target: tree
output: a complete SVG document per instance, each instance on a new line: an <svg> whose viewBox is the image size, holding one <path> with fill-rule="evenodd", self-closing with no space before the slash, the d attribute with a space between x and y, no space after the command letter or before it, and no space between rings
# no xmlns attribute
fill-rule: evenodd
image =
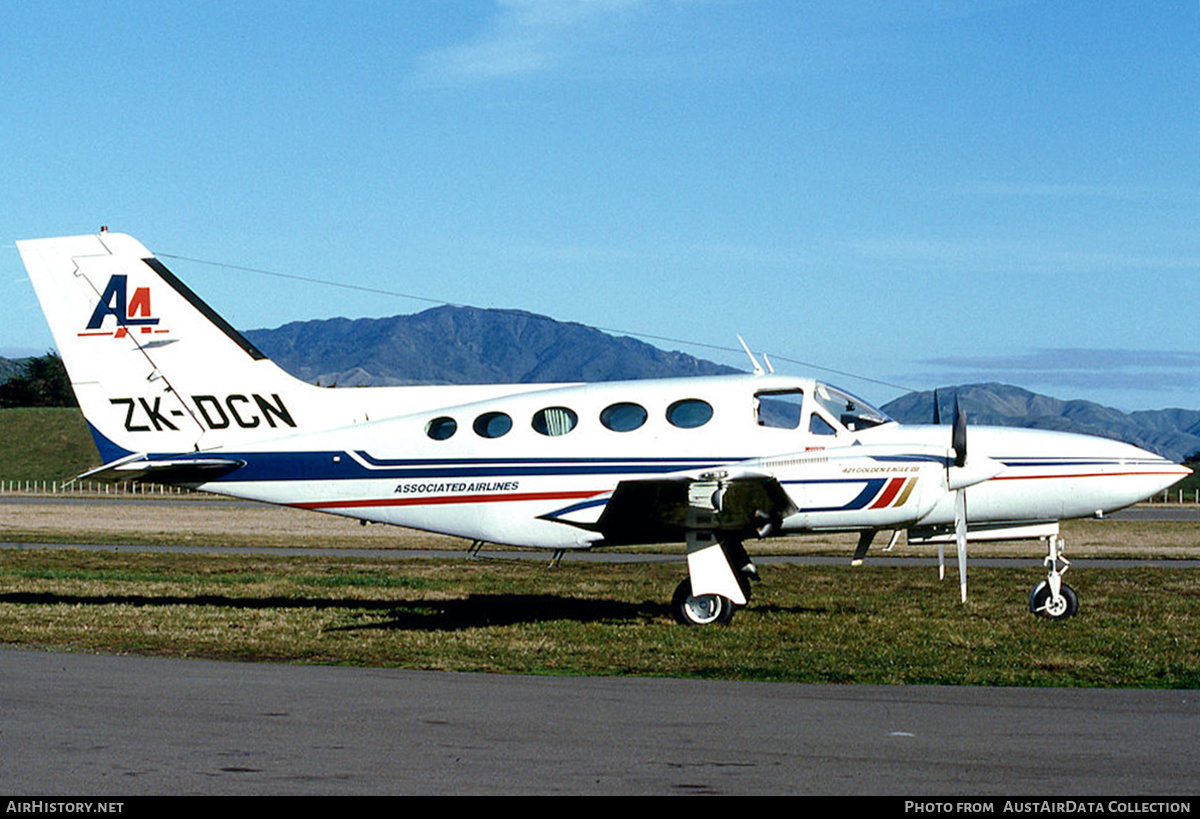
<svg viewBox="0 0 1200 819"><path fill-rule="evenodd" d="M65 368L60 357L52 350L44 356L28 359L23 375L14 376L0 386L0 408L25 407L67 407L78 406Z"/></svg>

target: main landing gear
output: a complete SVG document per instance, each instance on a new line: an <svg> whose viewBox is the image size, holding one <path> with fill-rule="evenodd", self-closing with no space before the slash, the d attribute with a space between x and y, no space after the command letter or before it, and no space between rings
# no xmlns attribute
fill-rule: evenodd
<svg viewBox="0 0 1200 819"><path fill-rule="evenodd" d="M691 577L686 577L679 583L673 595L671 606L675 620L682 625L706 625L713 624L726 625L731 621L737 607L730 599L716 594L693 596Z"/></svg>
<svg viewBox="0 0 1200 819"><path fill-rule="evenodd" d="M727 625L732 619L737 609L743 607L728 597L716 594L692 595L692 580L690 575L679 583L672 597L671 608L675 620L682 625L708 625L712 624ZM748 601L751 596L751 581L758 579L757 570L740 541L732 540L719 544L733 570L744 598Z"/></svg>
<svg viewBox="0 0 1200 819"><path fill-rule="evenodd" d="M1037 616L1058 620L1070 618L1078 612L1079 603L1077 594L1072 588L1062 582L1062 576L1069 568L1069 562L1061 553L1064 541L1055 534L1048 538L1048 554L1044 561L1048 569L1047 579L1038 583L1030 593L1030 610Z"/></svg>

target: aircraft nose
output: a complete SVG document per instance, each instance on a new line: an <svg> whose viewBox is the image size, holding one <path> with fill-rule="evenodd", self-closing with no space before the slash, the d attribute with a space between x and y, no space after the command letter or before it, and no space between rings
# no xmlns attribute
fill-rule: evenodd
<svg viewBox="0 0 1200 819"><path fill-rule="evenodd" d="M996 456L1005 464L1006 470L994 479L998 483L1032 491L1043 511L1060 519L1111 512L1153 497L1188 475L1192 471L1164 457L1132 444L1085 435L1037 430L998 430L991 428L986 435L975 435L996 452L1010 452L1012 456Z"/></svg>
<svg viewBox="0 0 1200 819"><path fill-rule="evenodd" d="M1186 466L1168 461L1167 466L1162 477L1162 484L1157 491L1162 491L1172 486L1191 474L1193 470Z"/></svg>
<svg viewBox="0 0 1200 819"><path fill-rule="evenodd" d="M1130 445L1126 445L1134 454L1122 458L1123 465L1131 479L1138 479L1144 493L1140 499L1145 499L1165 490L1177 483L1192 472L1190 468L1174 462L1162 456L1144 449Z"/></svg>

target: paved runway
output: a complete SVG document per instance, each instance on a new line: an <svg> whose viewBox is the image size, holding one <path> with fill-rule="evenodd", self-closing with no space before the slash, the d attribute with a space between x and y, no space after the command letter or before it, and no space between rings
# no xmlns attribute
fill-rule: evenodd
<svg viewBox="0 0 1200 819"><path fill-rule="evenodd" d="M788 685L657 679L525 677L80 655L0 649L0 792L10 795L277 794L304 795L385 794L824 794L1088 796L1195 795L1200 788L1200 692Z"/></svg>

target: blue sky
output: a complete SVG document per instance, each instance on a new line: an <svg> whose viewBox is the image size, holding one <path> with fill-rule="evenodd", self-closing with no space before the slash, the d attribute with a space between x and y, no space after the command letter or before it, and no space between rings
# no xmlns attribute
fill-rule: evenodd
<svg viewBox="0 0 1200 819"><path fill-rule="evenodd" d="M1200 407L1200 26L1199 2L836 1L669 0L446 0L439 2L92 2L5 3L0 33L0 177L1 353L39 352L53 346L12 240L110 229L133 234L156 253L223 263L229 268L166 257L167 264L236 326L249 330L301 319L417 312L428 302L272 277L237 269L252 268L480 307L513 307L607 328L736 349L738 333L786 372L807 373L812 363L887 383L828 377L880 404L907 389L989 380L1125 408ZM742 367L745 355L702 346L654 342Z"/></svg>

